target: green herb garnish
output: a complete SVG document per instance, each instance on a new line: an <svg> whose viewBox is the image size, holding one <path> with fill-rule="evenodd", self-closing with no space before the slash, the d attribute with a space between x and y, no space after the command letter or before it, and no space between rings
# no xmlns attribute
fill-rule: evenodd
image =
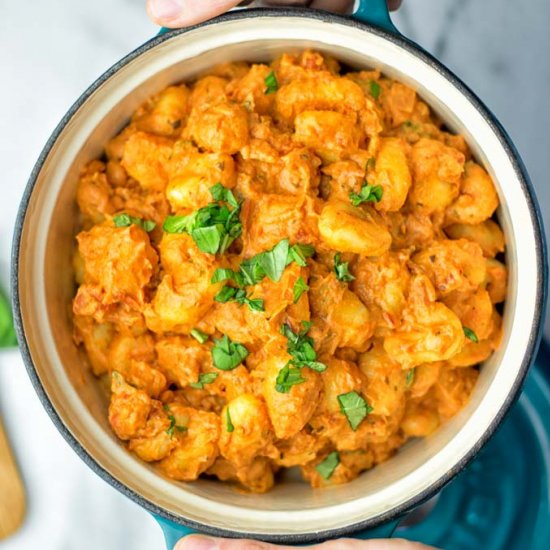
<svg viewBox="0 0 550 550"><path fill-rule="evenodd" d="M217 268L211 279L212 283L227 281L235 285L230 287L227 283L216 295L215 300L222 303L233 301L241 304L247 304L253 311L264 311L264 301L260 299L251 299L246 293L245 288L261 282L265 276L276 282L280 280L286 266L293 262L303 267L307 264L306 260L316 252L311 245L297 244L290 246L287 238L283 239L270 250L258 254L241 262L238 272L228 268Z"/></svg>
<svg viewBox="0 0 550 550"><path fill-rule="evenodd" d="M301 368L289 365L291 363L287 363L279 372L276 379L276 384L275 388L277 392L282 393L288 393L292 386L302 383L306 381L301 374Z"/></svg>
<svg viewBox="0 0 550 550"><path fill-rule="evenodd" d="M214 298L217 302L224 303L234 301L241 305L247 304L251 310L258 311L264 311L264 299L253 299L248 296L247 295L245 290L225 285Z"/></svg>
<svg viewBox="0 0 550 550"><path fill-rule="evenodd" d="M163 409L168 413L167 416L170 422L169 427L164 431L172 438L175 430L182 432L187 430L187 427L181 426L176 425L176 420L174 416L170 412L169 404L164 404Z"/></svg>
<svg viewBox="0 0 550 550"><path fill-rule="evenodd" d="M190 387L197 389L203 389L205 384L209 384L214 382L218 376L218 373L211 372L207 373L200 373L198 381L190 383Z"/></svg>
<svg viewBox="0 0 550 550"><path fill-rule="evenodd" d="M273 93L275 93L278 89L279 88L277 79L275 74L273 70L265 77L264 81L266 88L263 93L266 95Z"/></svg>
<svg viewBox="0 0 550 550"><path fill-rule="evenodd" d="M214 202L186 216L168 216L163 225L164 231L168 233L188 233L193 239L198 248L203 252L211 254L224 253L232 243L242 233L242 225L240 221L240 205L236 200L232 192L218 183L210 189L212 195L215 200L225 201L232 206L231 211L227 205Z"/></svg>
<svg viewBox="0 0 550 550"><path fill-rule="evenodd" d="M464 326L463 328L464 334L468 339L475 343L479 343L479 340L476 334L473 330L469 328Z"/></svg>
<svg viewBox="0 0 550 550"><path fill-rule="evenodd" d="M304 244L295 244L290 247L288 252L287 265L294 262L301 267L305 267L307 264L307 258L311 257L315 254L315 250L313 246Z"/></svg>
<svg viewBox="0 0 550 550"><path fill-rule="evenodd" d="M232 432L234 431L234 426L231 419L229 407L227 407L226 410L226 426L227 432L231 433Z"/></svg>
<svg viewBox="0 0 550 550"><path fill-rule="evenodd" d="M339 454L337 451L333 451L320 463L315 467L316 470L323 479L328 480L332 475L340 462Z"/></svg>
<svg viewBox="0 0 550 550"><path fill-rule="evenodd" d="M356 279L350 272L348 267L349 262L342 262L340 258L341 258L340 253L336 253L334 257L334 271L338 280L344 282L350 282Z"/></svg>
<svg viewBox="0 0 550 550"><path fill-rule="evenodd" d="M376 161L375 157L370 157L367 161L365 169L367 171L372 170L374 169L376 165Z"/></svg>
<svg viewBox="0 0 550 550"><path fill-rule="evenodd" d="M140 218L131 216L126 213L122 213L114 216L113 219L115 226L120 228L124 227L128 227L133 224L143 229L144 231L149 232L153 230L156 226L156 223L150 220L144 220Z"/></svg>
<svg viewBox="0 0 550 550"><path fill-rule="evenodd" d="M311 327L311 323L303 322L304 329L295 334L289 324L285 324L281 326L281 332L287 339L287 351L292 357L279 373L276 380L276 391L283 393L290 391L291 386L304 382L305 380L299 371L306 366L314 371L321 372L327 369L326 365L316 360L317 356L313 344L313 339L306 334Z"/></svg>
<svg viewBox="0 0 550 550"><path fill-rule="evenodd" d="M297 303L300 298L304 292L307 292L310 288L301 276L296 280L296 281L293 288L293 303Z"/></svg>
<svg viewBox="0 0 550 550"><path fill-rule="evenodd" d="M267 277L276 282L280 280L283 272L287 264L287 260L289 252L289 243L288 239L283 239L269 251L263 252L256 256L256 261Z"/></svg>
<svg viewBox="0 0 550 550"><path fill-rule="evenodd" d="M196 328L193 328L190 333L192 337L194 337L199 343L204 344L209 339L209 335L200 330Z"/></svg>
<svg viewBox="0 0 550 550"><path fill-rule="evenodd" d="M347 418L349 424L354 432L357 428L367 415L373 410L362 396L354 391L352 391L347 393L339 395L337 398L342 412Z"/></svg>
<svg viewBox="0 0 550 550"><path fill-rule="evenodd" d="M358 194L353 192L349 193L350 201L354 206L358 206L365 202L379 202L382 198L383 194L383 190L382 186L378 185L371 185L365 183Z"/></svg>
<svg viewBox="0 0 550 550"><path fill-rule="evenodd" d="M223 335L221 339L214 340L214 346L211 351L214 366L220 370L227 371L232 370L239 366L248 355L248 351L245 346L239 343L232 342L227 335Z"/></svg>
<svg viewBox="0 0 550 550"><path fill-rule="evenodd" d="M210 192L214 200L221 202L226 202L235 208L239 207L239 204L232 191L224 186L219 182L210 188Z"/></svg>
<svg viewBox="0 0 550 550"><path fill-rule="evenodd" d="M370 95L376 100L378 99L381 93L381 86L375 81L370 81L369 88Z"/></svg>
<svg viewBox="0 0 550 550"><path fill-rule="evenodd" d="M406 387L409 388L413 384L415 376L415 368L413 367L407 371L406 378Z"/></svg>

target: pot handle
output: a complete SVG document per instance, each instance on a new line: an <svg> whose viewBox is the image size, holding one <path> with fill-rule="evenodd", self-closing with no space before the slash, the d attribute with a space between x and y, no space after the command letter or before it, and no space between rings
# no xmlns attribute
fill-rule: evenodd
<svg viewBox="0 0 550 550"><path fill-rule="evenodd" d="M198 531L153 514L153 516L159 524L163 532L166 544L167 550L173 550L177 542L183 537L192 534L198 534ZM401 519L396 519L372 529L361 531L350 536L359 539L366 539L387 538L391 537Z"/></svg>
<svg viewBox="0 0 550 550"><path fill-rule="evenodd" d="M387 0L359 0L356 11L352 14L352 18L368 24L375 25L393 34L399 34L399 32L393 24L391 20L387 4Z"/></svg>

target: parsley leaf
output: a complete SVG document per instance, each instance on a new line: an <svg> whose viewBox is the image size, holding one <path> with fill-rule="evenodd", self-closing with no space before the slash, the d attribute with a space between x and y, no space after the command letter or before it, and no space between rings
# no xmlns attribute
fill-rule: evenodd
<svg viewBox="0 0 550 550"><path fill-rule="evenodd" d="M210 188L210 192L215 201L226 202L235 208L239 207L239 204L233 193L230 189L226 188L219 182Z"/></svg>
<svg viewBox="0 0 550 550"><path fill-rule="evenodd" d="M288 362L279 372L276 379L276 384L275 388L277 392L282 393L288 393L292 386L305 382L306 380L302 377L300 368L291 365Z"/></svg>
<svg viewBox="0 0 550 550"><path fill-rule="evenodd" d="M144 220L140 218L131 216L126 213L122 213L114 216L113 219L115 226L119 228L124 227L128 227L133 224L141 228L146 232L150 232L156 227L156 223L150 220Z"/></svg>
<svg viewBox="0 0 550 550"><path fill-rule="evenodd" d="M216 184L210 190L214 200L224 200L233 207L231 211L227 205L216 202L211 203L186 216L168 216L163 225L164 231L168 233L186 233L190 234L198 248L203 252L211 254L224 253L232 243L242 233L242 225L240 221L240 205L235 198L231 190L225 188L220 184Z"/></svg>
<svg viewBox="0 0 550 550"><path fill-rule="evenodd" d="M226 407L226 426L227 432L231 433L232 432L234 431L234 426L231 419L229 407Z"/></svg>
<svg viewBox="0 0 550 550"><path fill-rule="evenodd" d="M349 424L353 431L355 431L364 419L373 409L367 403L363 397L355 391L353 391L339 395L337 398L339 403L341 412L346 416Z"/></svg>
<svg viewBox="0 0 550 550"><path fill-rule="evenodd" d="M200 373L198 381L190 383L190 387L197 389L203 389L205 384L209 384L214 382L218 376L218 373L214 373L210 372L211 373Z"/></svg>
<svg viewBox="0 0 550 550"><path fill-rule="evenodd" d="M349 262L343 262L339 259L341 258L340 253L336 253L334 257L334 271L338 280L344 282L350 282L356 279L350 272L348 268Z"/></svg>
<svg viewBox="0 0 550 550"><path fill-rule="evenodd" d="M415 368L413 367L407 371L406 378L406 388L407 388L411 387L414 381L415 373Z"/></svg>
<svg viewBox="0 0 550 550"><path fill-rule="evenodd" d="M315 250L313 246L304 244L298 244L292 245L289 249L286 265L288 265L292 262L294 262L301 267L305 267L307 264L307 258L311 257L315 254Z"/></svg>
<svg viewBox="0 0 550 550"><path fill-rule="evenodd" d="M276 282L280 280L283 272L287 264L286 265L289 249L289 243L288 239L283 239L269 251L264 252L258 255L256 260L263 271L271 280Z"/></svg>
<svg viewBox="0 0 550 550"><path fill-rule="evenodd" d="M193 328L190 333L192 337L194 337L199 343L203 344L209 339L209 335L200 330L196 328Z"/></svg>
<svg viewBox="0 0 550 550"><path fill-rule="evenodd" d="M320 463L315 467L316 470L323 479L327 480L333 475L334 471L340 462L339 454L337 451L333 451Z"/></svg>
<svg viewBox="0 0 550 550"><path fill-rule="evenodd" d="M464 334L468 339L475 343L479 343L479 340L476 334L473 330L469 328L464 326L463 328Z"/></svg>
<svg viewBox="0 0 550 550"><path fill-rule="evenodd" d="M264 299L253 299L246 295L246 290L225 285L214 298L214 300L223 303L234 301L241 305L247 304L251 310L258 311L264 311Z"/></svg>
<svg viewBox="0 0 550 550"><path fill-rule="evenodd" d="M211 351L214 366L220 370L227 371L232 370L239 366L248 355L248 351L245 346L239 343L232 342L227 335L223 335L221 339L214 340L214 346Z"/></svg>
<svg viewBox="0 0 550 550"><path fill-rule="evenodd" d="M281 332L287 339L287 351L293 357L281 370L276 380L276 391L283 393L287 393L292 385L298 384L305 381L299 372L302 368L307 367L318 372L323 372L327 367L322 363L316 360L317 356L313 344L313 339L307 335L312 323L304 323L304 329L295 334L289 324L283 324L281 327Z"/></svg>
<svg viewBox="0 0 550 550"><path fill-rule="evenodd" d="M168 413L167 416L170 423L169 427L164 431L172 438L174 434L174 430L181 432L186 431L188 428L185 426L180 426L176 425L176 420L174 416L170 412L170 408L168 404L164 404L163 409Z"/></svg>
<svg viewBox="0 0 550 550"><path fill-rule="evenodd" d="M370 95L376 100L378 99L380 95L382 90L380 85L375 81L370 81L369 88Z"/></svg>
<svg viewBox="0 0 550 550"><path fill-rule="evenodd" d="M349 193L350 201L354 206L358 206L364 202L379 202L382 198L383 194L383 190L382 186L378 185L371 185L365 183L358 194L353 192Z"/></svg>
<svg viewBox="0 0 550 550"><path fill-rule="evenodd" d="M275 74L273 70L265 77L264 81L266 88L263 93L266 95L273 93L275 93L279 88L278 82Z"/></svg>
<svg viewBox="0 0 550 550"><path fill-rule="evenodd" d="M304 292L307 292L310 288L301 276L296 280L296 281L293 288L293 303L297 303L300 298Z"/></svg>

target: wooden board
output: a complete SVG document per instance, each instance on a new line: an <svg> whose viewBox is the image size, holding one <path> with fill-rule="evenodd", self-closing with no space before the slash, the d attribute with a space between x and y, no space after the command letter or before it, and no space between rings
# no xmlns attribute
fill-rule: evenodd
<svg viewBox="0 0 550 550"><path fill-rule="evenodd" d="M4 539L15 532L21 525L25 516L25 512L26 508L24 487L18 470L1 421L0 422L0 540Z"/></svg>

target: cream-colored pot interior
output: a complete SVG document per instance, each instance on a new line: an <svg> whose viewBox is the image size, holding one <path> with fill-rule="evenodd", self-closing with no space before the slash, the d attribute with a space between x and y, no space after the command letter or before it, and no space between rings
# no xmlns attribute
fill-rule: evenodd
<svg viewBox="0 0 550 550"><path fill-rule="evenodd" d="M449 472L475 447L499 414L517 380L531 337L536 316L539 282L536 222L514 166L494 130L467 96L460 92L436 67L375 31L319 18L265 15L246 19L230 19L167 38L121 67L87 98L61 132L40 170L24 221L19 259L19 287L22 321L28 345L40 382L64 425L98 465L131 490L171 514L222 529L248 533L281 534L311 533L339 528L381 516L430 488ZM309 48L328 52L352 66L362 68L375 67L411 85L436 110L453 130L463 133L478 158L496 181L501 201L499 217L506 234L510 283L504 318L504 341L499 351L482 367L479 383L467 408L427 439L409 442L394 458L347 485L316 491L292 476L266 495L246 495L216 481L203 481L187 484L170 481L127 452L112 434L107 421L106 405L93 377L83 367L83 358L72 342L69 304L74 292L71 263L71 251L76 230L75 191L79 167L102 152L102 145L126 123L131 113L146 97L174 82L187 81L217 63L236 60L267 61L281 53Z"/></svg>

